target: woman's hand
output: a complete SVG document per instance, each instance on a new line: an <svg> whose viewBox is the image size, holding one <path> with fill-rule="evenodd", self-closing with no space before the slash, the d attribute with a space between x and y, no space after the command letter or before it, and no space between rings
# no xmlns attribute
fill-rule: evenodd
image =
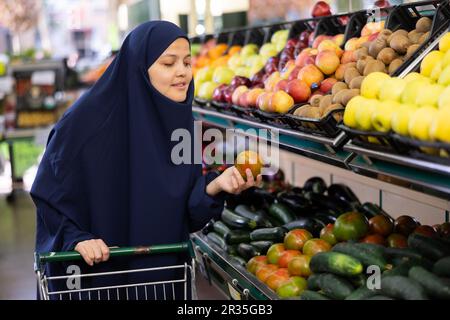
<svg viewBox="0 0 450 320"><path fill-rule="evenodd" d="M80 253L83 258L88 265L92 266L96 263L107 261L109 258L110 249L106 245L103 240L99 239L91 239L93 240L88 240L80 242L77 244L74 250Z"/></svg>
<svg viewBox="0 0 450 320"><path fill-rule="evenodd" d="M233 194L238 194L247 189L254 186L260 186L262 179L261 175L257 175L256 182L250 169L246 170L247 179L246 182L239 172L236 167L233 166L228 168L219 176L215 179L207 186L206 191L210 196L214 196L223 191Z"/></svg>

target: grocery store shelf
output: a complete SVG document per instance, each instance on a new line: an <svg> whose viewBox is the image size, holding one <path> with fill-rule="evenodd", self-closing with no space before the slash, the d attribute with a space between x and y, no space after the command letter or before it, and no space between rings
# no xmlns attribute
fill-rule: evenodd
<svg viewBox="0 0 450 320"><path fill-rule="evenodd" d="M234 116L210 110L206 110L197 106L193 106L193 111L196 118L215 126L225 129L242 129L242 131L236 131L237 134L243 134L252 137L256 136L248 132L248 129L266 129L270 132L275 130L278 131L279 144L281 148L288 150L306 157L344 168L346 167L346 160L349 155L347 152L337 149L346 141L346 136L342 134L334 139L331 139L326 137L316 136L293 130L278 128L265 124L244 119ZM268 139L258 136L258 138L267 141Z"/></svg>
<svg viewBox="0 0 450 320"><path fill-rule="evenodd" d="M344 150L359 155L353 159L348 164L351 169L357 173L411 189L431 195L446 199L450 198L450 166L430 162L411 158L405 156L386 153L367 149L360 147L349 142L344 146Z"/></svg>

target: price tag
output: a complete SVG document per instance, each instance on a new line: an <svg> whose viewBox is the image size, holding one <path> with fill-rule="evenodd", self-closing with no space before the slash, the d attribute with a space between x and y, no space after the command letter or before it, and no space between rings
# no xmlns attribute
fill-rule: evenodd
<svg viewBox="0 0 450 320"><path fill-rule="evenodd" d="M55 72L53 71L48 70L48 71L34 71L31 77L31 83L34 85L54 85L55 83Z"/></svg>
<svg viewBox="0 0 450 320"><path fill-rule="evenodd" d="M241 300L241 296L239 292L229 283L227 283L228 285L229 292L232 299L235 300Z"/></svg>

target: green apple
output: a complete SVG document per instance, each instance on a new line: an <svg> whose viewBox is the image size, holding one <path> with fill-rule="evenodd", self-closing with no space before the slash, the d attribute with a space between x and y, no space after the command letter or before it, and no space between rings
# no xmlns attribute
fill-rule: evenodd
<svg viewBox="0 0 450 320"><path fill-rule="evenodd" d="M416 72L412 72L408 74L403 78L408 83L414 80L421 79L429 79L419 74L421 73Z"/></svg>
<svg viewBox="0 0 450 320"><path fill-rule="evenodd" d="M409 130L408 128L410 119L418 107L413 104L401 104L393 113L391 119L391 127L393 131L401 135L408 136L409 134Z"/></svg>
<svg viewBox="0 0 450 320"><path fill-rule="evenodd" d="M448 65L448 66L444 68L442 72L441 72L438 80L438 84L445 86L449 86L450 84L450 65Z"/></svg>
<svg viewBox="0 0 450 320"><path fill-rule="evenodd" d="M216 68L213 75L213 81L219 84L230 84L234 76L234 73L230 68L223 66Z"/></svg>
<svg viewBox="0 0 450 320"><path fill-rule="evenodd" d="M359 107L363 104L364 104L367 99L361 96L354 96L347 104L345 110L343 119L344 123L347 127L353 128L357 128L356 116L356 112Z"/></svg>
<svg viewBox="0 0 450 320"><path fill-rule="evenodd" d="M264 68L265 64L259 61L257 62L250 67L250 72L251 76L252 76L258 72L263 68Z"/></svg>
<svg viewBox="0 0 450 320"><path fill-rule="evenodd" d="M366 99L363 103L358 106L356 111L355 112L355 116L357 127L357 128L362 130L369 131L373 129L372 122L372 116L375 111L380 103L378 100L372 99Z"/></svg>
<svg viewBox="0 0 450 320"><path fill-rule="evenodd" d="M432 140L437 140L445 142L450 142L450 127L449 123L450 115L450 107L438 110L437 114L434 118L431 124L429 133Z"/></svg>
<svg viewBox="0 0 450 320"><path fill-rule="evenodd" d="M393 113L400 107L400 103L393 101L383 101L378 104L375 110L372 115L372 125L375 130L381 132L389 132L391 129L391 121Z"/></svg>
<svg viewBox="0 0 450 320"><path fill-rule="evenodd" d="M207 66L197 71L195 79L201 83L203 83L209 81L211 81L213 76L214 70L215 69L208 66Z"/></svg>
<svg viewBox="0 0 450 320"><path fill-rule="evenodd" d="M250 78L250 68L248 67L238 67L235 71L235 75L238 76L240 76Z"/></svg>
<svg viewBox="0 0 450 320"><path fill-rule="evenodd" d="M243 47L242 48L240 52L241 57L244 57L252 55L257 53L258 51L258 46L255 44L248 44Z"/></svg>
<svg viewBox="0 0 450 320"><path fill-rule="evenodd" d="M274 33L271 38L271 42L276 44L277 43L282 43L287 41L289 33L289 30L279 30Z"/></svg>
<svg viewBox="0 0 450 320"><path fill-rule="evenodd" d="M447 51L444 56L442 62L443 68L445 68L450 65L450 51Z"/></svg>
<svg viewBox="0 0 450 320"><path fill-rule="evenodd" d="M217 86L218 88L219 84L216 83L211 81L208 81L201 84L199 89L198 90L198 97L203 99L210 100L212 99L213 93Z"/></svg>
<svg viewBox="0 0 450 320"><path fill-rule="evenodd" d="M428 84L421 89L419 94L417 95L416 102L417 105L422 106L428 105L433 106L437 106L439 97L442 92L444 91L445 87L441 85L435 84Z"/></svg>
<svg viewBox="0 0 450 320"><path fill-rule="evenodd" d="M405 87L407 83L404 79L399 78L395 77L396 78L391 78L384 81L381 85L379 93L379 97L381 101L385 101L389 100L394 101L400 101L401 96Z"/></svg>
<svg viewBox="0 0 450 320"><path fill-rule="evenodd" d="M430 77L432 83L437 82L440 76L443 69L442 60L440 61L438 61L434 66L432 70L429 79Z"/></svg>
<svg viewBox="0 0 450 320"><path fill-rule="evenodd" d="M439 109L450 108L450 86L448 86L441 94L439 97L438 102Z"/></svg>
<svg viewBox="0 0 450 320"><path fill-rule="evenodd" d="M234 70L240 66L241 66L242 62L242 59L239 53L236 53L230 57L227 64L228 64L228 68L229 67L233 70Z"/></svg>
<svg viewBox="0 0 450 320"><path fill-rule="evenodd" d="M430 84L430 82L429 78L424 78L426 77L420 76L423 78L418 78L407 83L403 91L401 98L402 103L415 104L416 102L417 96L421 93L423 89L426 85Z"/></svg>
<svg viewBox="0 0 450 320"><path fill-rule="evenodd" d="M409 130L409 134L413 137L425 141L430 141L430 135L429 135L431 124L438 113L438 109L432 106L422 106L417 109L412 115L409 124L408 128Z"/></svg>

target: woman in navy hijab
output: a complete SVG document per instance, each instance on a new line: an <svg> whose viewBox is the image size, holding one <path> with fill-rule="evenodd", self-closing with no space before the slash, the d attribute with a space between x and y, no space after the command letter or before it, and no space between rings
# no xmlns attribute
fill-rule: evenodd
<svg viewBox="0 0 450 320"><path fill-rule="evenodd" d="M171 159L171 151L174 143L171 139L172 132L177 129L187 129L193 136L193 117L192 113L193 87L189 41L185 33L171 22L153 21L140 25L128 35L115 59L94 86L74 103L50 133L46 150L31 191L31 195L37 208L37 228L36 251L43 252L76 250L81 254L87 264L80 266L97 272L119 268L133 268L172 265L185 261L186 257L178 255L150 256L134 258L126 262L120 260L98 265L109 258L109 246L132 246L177 243L188 240L189 234L202 228L210 219L219 217L223 207L223 192L238 193L259 183L261 176L255 180L248 169L246 182L233 166L219 176L212 174L202 176L201 164L174 164ZM66 274L64 264L48 265L47 274ZM171 276L169 271L152 279ZM109 280L104 280L100 285L110 285Z"/></svg>

